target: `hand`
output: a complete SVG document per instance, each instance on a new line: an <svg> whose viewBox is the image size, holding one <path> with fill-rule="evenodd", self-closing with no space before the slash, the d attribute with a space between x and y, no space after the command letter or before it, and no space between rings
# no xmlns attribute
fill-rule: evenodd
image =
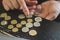
<svg viewBox="0 0 60 40"><path fill-rule="evenodd" d="M29 11L27 7L26 4L29 5L29 9L30 7L32 8L31 6L34 6L35 4L37 4L37 1L36 0L26 0L24 1L24 0L3 0L2 3L6 11L10 10L11 8L13 11L14 9L21 9L21 5L23 10L23 11L27 16L28 12ZM24 5L22 6L22 5ZM25 6L23 7L23 6ZM22 4L21 3L22 3ZM24 9L23 8L24 8Z"/></svg>
<svg viewBox="0 0 60 40"><path fill-rule="evenodd" d="M39 14L35 14L36 16L40 16L41 17L49 20L53 20L56 19L60 12L60 3L57 1L49 1L45 2L40 5L41 7L40 8L42 9L39 9L43 11ZM38 7L38 6L37 5L37 7Z"/></svg>

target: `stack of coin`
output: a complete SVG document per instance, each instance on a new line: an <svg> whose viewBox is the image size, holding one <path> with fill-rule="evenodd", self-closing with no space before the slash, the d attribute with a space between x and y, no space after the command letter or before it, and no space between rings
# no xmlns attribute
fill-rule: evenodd
<svg viewBox="0 0 60 40"><path fill-rule="evenodd" d="M33 22L33 20L31 19L27 19L27 22Z"/></svg>
<svg viewBox="0 0 60 40"><path fill-rule="evenodd" d="M18 27L17 29L16 27L12 29L12 32L18 32Z"/></svg>
<svg viewBox="0 0 60 40"><path fill-rule="evenodd" d="M24 20L20 22L22 23L20 24L25 25L26 23L26 21Z"/></svg>
<svg viewBox="0 0 60 40"><path fill-rule="evenodd" d="M19 23L17 24L16 25L17 28L21 28L23 26Z"/></svg>
<svg viewBox="0 0 60 40"><path fill-rule="evenodd" d="M32 18L32 15L28 15L28 16L25 17L27 18Z"/></svg>
<svg viewBox="0 0 60 40"><path fill-rule="evenodd" d="M6 17L7 15L7 13L2 13L0 16L1 17Z"/></svg>
<svg viewBox="0 0 60 40"><path fill-rule="evenodd" d="M29 33L29 35L34 36L38 35L37 34L37 31L35 30L30 30Z"/></svg>
<svg viewBox="0 0 60 40"><path fill-rule="evenodd" d="M12 19L11 24L17 24L17 20L13 20Z"/></svg>
<svg viewBox="0 0 60 40"><path fill-rule="evenodd" d="M9 23L6 21L1 21L1 25L7 25Z"/></svg>
<svg viewBox="0 0 60 40"><path fill-rule="evenodd" d="M29 28L25 27L23 27L22 29L22 33L23 32L25 33L29 31Z"/></svg>
<svg viewBox="0 0 60 40"><path fill-rule="evenodd" d="M11 16L7 16L6 15L5 20L10 20L11 18Z"/></svg>
<svg viewBox="0 0 60 40"><path fill-rule="evenodd" d="M40 27L40 23L38 22L34 22L34 27Z"/></svg>
<svg viewBox="0 0 60 40"><path fill-rule="evenodd" d="M19 15L18 16L19 19L24 19L25 17L25 15L23 14L21 14Z"/></svg>
<svg viewBox="0 0 60 40"><path fill-rule="evenodd" d="M33 23L26 23L26 27L28 28L32 28L33 27Z"/></svg>
<svg viewBox="0 0 60 40"><path fill-rule="evenodd" d="M42 20L42 18L40 17L36 17L35 20L37 22L41 22Z"/></svg>
<svg viewBox="0 0 60 40"><path fill-rule="evenodd" d="M8 25L8 29L11 29L15 27L12 25Z"/></svg>

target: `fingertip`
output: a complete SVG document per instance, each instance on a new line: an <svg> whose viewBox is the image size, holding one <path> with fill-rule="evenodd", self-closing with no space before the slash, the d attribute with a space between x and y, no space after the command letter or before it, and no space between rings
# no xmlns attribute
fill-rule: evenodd
<svg viewBox="0 0 60 40"><path fill-rule="evenodd" d="M41 9L40 10L42 9L41 5L37 5L37 9Z"/></svg>

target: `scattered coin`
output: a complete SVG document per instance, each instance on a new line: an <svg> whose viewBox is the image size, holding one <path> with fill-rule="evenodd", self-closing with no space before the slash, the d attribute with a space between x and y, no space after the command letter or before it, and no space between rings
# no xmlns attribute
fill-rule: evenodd
<svg viewBox="0 0 60 40"><path fill-rule="evenodd" d="M27 19L28 22L33 22L33 20L31 19Z"/></svg>
<svg viewBox="0 0 60 40"><path fill-rule="evenodd" d="M34 22L34 26L36 27L40 27L41 24L38 22Z"/></svg>
<svg viewBox="0 0 60 40"><path fill-rule="evenodd" d="M26 23L26 21L24 20L20 22L22 23L20 24L25 25Z"/></svg>
<svg viewBox="0 0 60 40"><path fill-rule="evenodd" d="M13 20L12 19L11 24L17 24L17 20Z"/></svg>
<svg viewBox="0 0 60 40"><path fill-rule="evenodd" d="M14 28L13 27L12 32L18 32L18 28Z"/></svg>
<svg viewBox="0 0 60 40"><path fill-rule="evenodd" d="M42 18L40 17L36 17L35 20L37 22L41 22L42 20Z"/></svg>
<svg viewBox="0 0 60 40"><path fill-rule="evenodd" d="M2 17L6 17L7 15L7 13L2 13L0 16Z"/></svg>
<svg viewBox="0 0 60 40"><path fill-rule="evenodd" d="M29 35L34 36L38 35L37 34L37 31L35 30L30 30L29 33Z"/></svg>
<svg viewBox="0 0 60 40"><path fill-rule="evenodd" d="M19 23L17 24L16 25L17 28L21 28L23 26Z"/></svg>
<svg viewBox="0 0 60 40"><path fill-rule="evenodd" d="M29 28L25 27L23 27L22 29L22 33L23 32L25 33L29 31Z"/></svg>
<svg viewBox="0 0 60 40"><path fill-rule="evenodd" d="M23 14L21 14L17 17L20 19L24 19L25 17L25 15Z"/></svg>
<svg viewBox="0 0 60 40"><path fill-rule="evenodd" d="M26 23L26 27L30 28L34 26L33 25L32 23Z"/></svg>
<svg viewBox="0 0 60 40"><path fill-rule="evenodd" d="M5 20L10 20L11 18L11 16L7 16L6 15Z"/></svg>
<svg viewBox="0 0 60 40"><path fill-rule="evenodd" d="M1 21L1 25L7 25L9 23L6 21Z"/></svg>
<svg viewBox="0 0 60 40"><path fill-rule="evenodd" d="M15 27L12 25L8 25L8 29L11 29Z"/></svg>

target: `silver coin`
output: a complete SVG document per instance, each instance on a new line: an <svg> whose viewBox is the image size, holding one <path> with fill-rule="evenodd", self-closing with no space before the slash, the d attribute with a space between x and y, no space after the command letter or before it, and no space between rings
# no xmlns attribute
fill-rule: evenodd
<svg viewBox="0 0 60 40"><path fill-rule="evenodd" d="M1 21L1 25L7 25L9 23L6 21Z"/></svg>
<svg viewBox="0 0 60 40"><path fill-rule="evenodd" d="M37 22L41 22L42 20L42 18L40 17L36 17L35 20Z"/></svg>
<svg viewBox="0 0 60 40"><path fill-rule="evenodd" d="M26 27L30 28L33 27L33 23L28 22L30 23L26 23Z"/></svg>
<svg viewBox="0 0 60 40"><path fill-rule="evenodd" d="M29 28L25 27L23 27L22 29L22 33L23 32L25 33L29 31Z"/></svg>
<svg viewBox="0 0 60 40"><path fill-rule="evenodd" d="M38 22L34 22L34 26L36 27L40 27L42 25Z"/></svg>

